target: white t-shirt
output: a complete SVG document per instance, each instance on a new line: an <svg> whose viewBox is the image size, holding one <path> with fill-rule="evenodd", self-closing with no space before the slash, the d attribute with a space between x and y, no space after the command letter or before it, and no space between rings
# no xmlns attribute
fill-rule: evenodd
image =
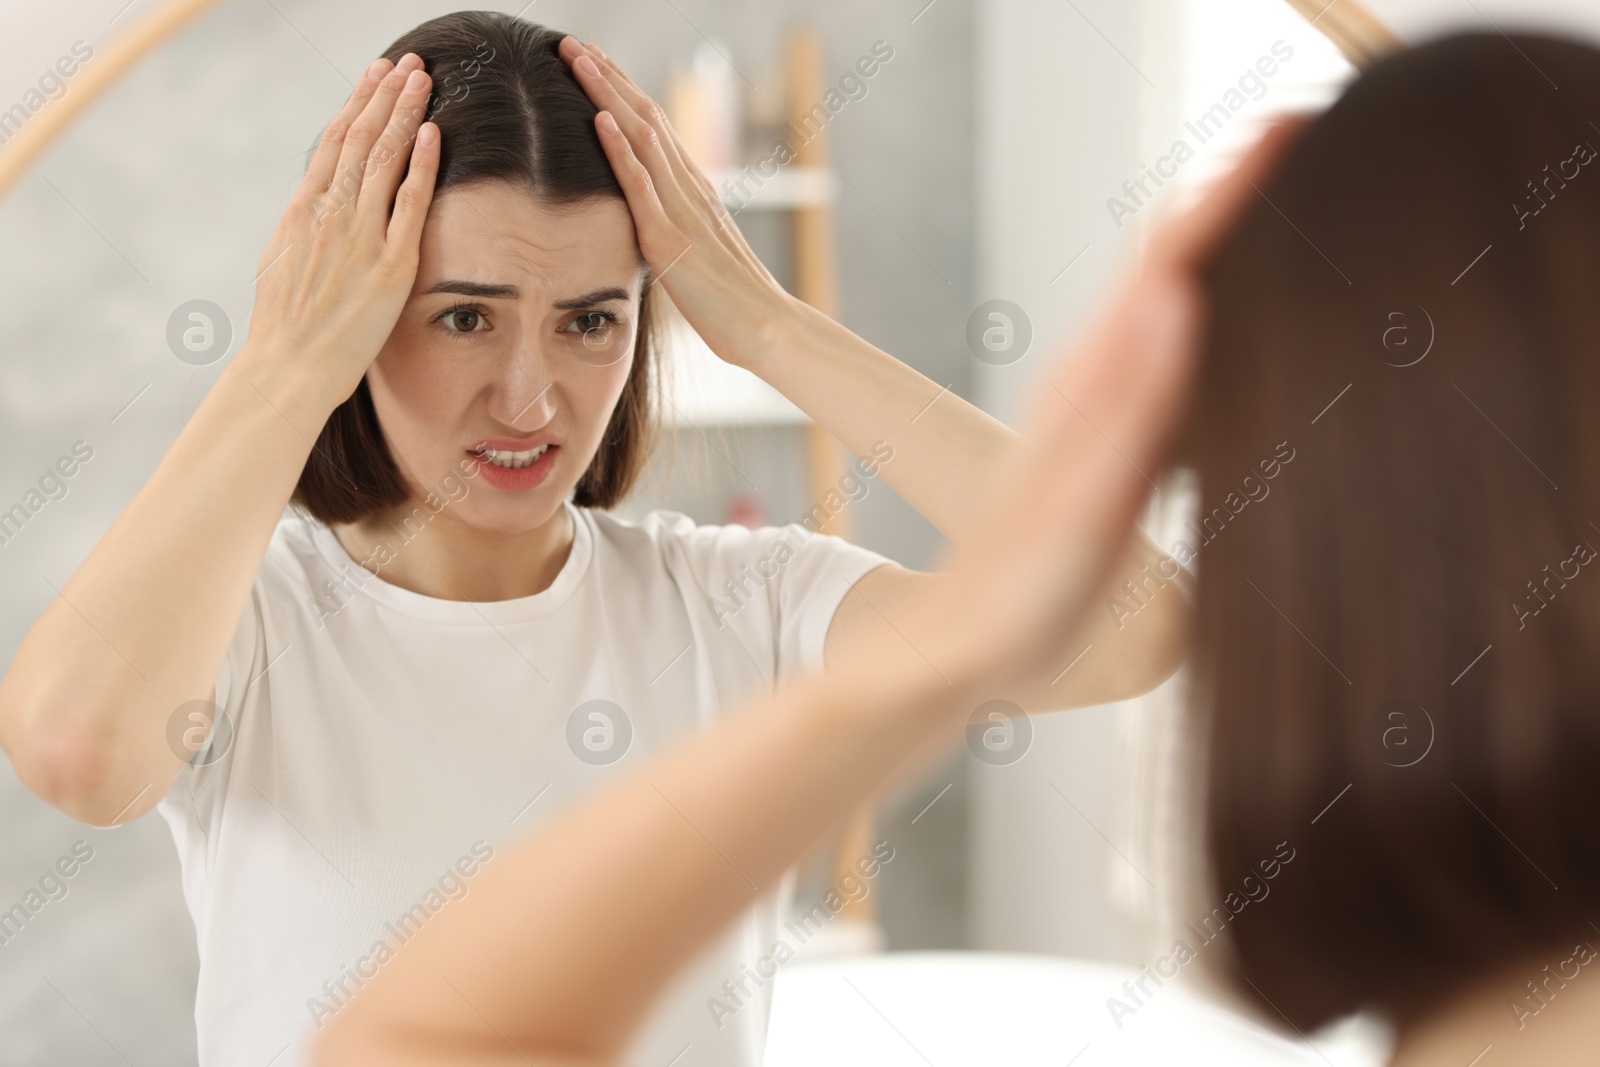
<svg viewBox="0 0 1600 1067"><path fill-rule="evenodd" d="M157 807L173 831L201 958L196 1010L200 1067L298 1067L318 1030L442 906L469 893L476 877L537 825L800 667L820 667L826 630L849 585L888 559L800 524L760 528L698 526L680 513L655 511L637 524L568 504L575 530L570 556L550 587L534 596L487 603L442 600L402 589L361 568L326 526L291 510L276 529L216 683L225 718ZM773 945L793 880L786 876L687 971L658 1006L628 1058L641 1066L758 1065L762 1058L770 985L730 1015L711 1011L709 999L732 1004L723 985Z"/></svg>

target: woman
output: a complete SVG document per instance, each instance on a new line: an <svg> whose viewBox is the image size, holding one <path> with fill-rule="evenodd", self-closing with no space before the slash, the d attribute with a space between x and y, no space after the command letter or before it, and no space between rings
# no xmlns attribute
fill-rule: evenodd
<svg viewBox="0 0 1600 1067"><path fill-rule="evenodd" d="M1052 379L1132 461L1084 447L1091 431L1044 388L1030 413L1027 453L983 515L945 585L928 590L901 642L871 638L737 719L589 802L486 874L473 899L448 911L358 997L321 1046L320 1064L610 1064L668 976L845 811L950 743L973 702L1033 672L1086 617L1146 488L1137 471L1175 460L1197 468L1204 506L1238 494L1242 479L1273 478L1271 501L1242 513L1203 547L1194 678L1207 784L1206 901L1229 936L1207 955L1245 1004L1301 1036L1352 1011L1370 1011L1395 1026L1394 1066L1593 1063L1600 980L1584 975L1600 944L1600 666L1600 594L1582 574L1600 540L1600 427L1594 421L1600 186L1584 169L1595 158L1600 52L1558 40L1488 34L1447 39L1377 63L1290 147L1280 127L1192 214L1157 238L1139 275ZM645 168L656 190L680 177L655 146L670 140L645 98L594 49L575 63L587 89L624 130L604 140L624 174Z"/></svg>
<svg viewBox="0 0 1600 1067"><path fill-rule="evenodd" d="M404 34L373 66L324 136L263 258L250 336L148 483L28 635L0 689L0 738L25 784L66 812L95 825L117 825L157 806L177 840L202 960L196 1015L201 1063L288 1063L446 902L474 892L481 866L529 827L789 673L837 659L848 649L915 624L907 605L946 577L914 572L800 524L757 530L697 526L669 512L626 524L603 510L625 497L646 457L654 411L653 307L663 287L716 353L762 376L832 432L953 542L972 536L975 498L1017 452L1012 432L781 291L702 183L671 202L676 224L638 223L637 173L614 177L591 104L556 51L561 35L507 15L463 11ZM1033 711L1104 702L1150 689L1176 666L1184 604L1182 582L1131 621L1099 620L1057 644L1053 660L1000 694ZM640 1042L640 1059L663 1064L691 1043L699 1063L753 1064L763 1043L764 1010L716 1026L703 1001L777 926L785 887L771 884L740 925L709 949ZM1125 578L1159 560L1153 545L1132 535L1123 545Z"/></svg>

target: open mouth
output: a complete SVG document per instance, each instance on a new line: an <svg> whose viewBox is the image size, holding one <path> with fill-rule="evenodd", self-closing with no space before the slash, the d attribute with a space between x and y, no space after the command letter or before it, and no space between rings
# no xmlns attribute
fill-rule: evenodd
<svg viewBox="0 0 1600 1067"><path fill-rule="evenodd" d="M494 466L506 469L518 469L530 466L535 462L548 450L556 446L547 444L525 451L514 451L490 449L479 449L471 450L473 454Z"/></svg>
<svg viewBox="0 0 1600 1067"><path fill-rule="evenodd" d="M551 431L525 438L480 438L465 450L473 459L477 473L481 474L488 485L502 491L519 492L534 490L546 482L559 460L558 453L560 446L558 435Z"/></svg>

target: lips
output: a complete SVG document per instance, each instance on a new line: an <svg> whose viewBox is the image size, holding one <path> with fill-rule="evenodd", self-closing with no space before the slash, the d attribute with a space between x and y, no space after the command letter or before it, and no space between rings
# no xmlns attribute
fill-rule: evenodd
<svg viewBox="0 0 1600 1067"><path fill-rule="evenodd" d="M544 445L530 450L512 452L503 450L488 449L474 453L497 466L509 469L519 469L531 465L552 446Z"/></svg>
<svg viewBox="0 0 1600 1067"><path fill-rule="evenodd" d="M537 462L553 448L559 448L559 440L556 435L547 433L520 440L493 438L480 440L466 450L473 456L499 469L516 470L528 467Z"/></svg>
<svg viewBox="0 0 1600 1067"><path fill-rule="evenodd" d="M516 492L531 490L545 482L556 465L561 445L560 435L547 432L524 438L482 438L466 449L485 483L498 490Z"/></svg>

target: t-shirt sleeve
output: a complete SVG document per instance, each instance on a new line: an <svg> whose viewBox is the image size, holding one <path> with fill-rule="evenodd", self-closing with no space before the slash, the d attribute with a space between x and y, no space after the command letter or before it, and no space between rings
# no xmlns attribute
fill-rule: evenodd
<svg viewBox="0 0 1600 1067"><path fill-rule="evenodd" d="M760 527L694 525L686 516L660 512L654 518L662 524L675 546L668 554L681 553L703 595L709 626L721 639L734 638L751 651L760 650L775 681L795 671L822 667L825 637L836 611L853 584L870 571L893 560L833 535L815 533L801 523Z"/></svg>
<svg viewBox="0 0 1600 1067"><path fill-rule="evenodd" d="M213 718L212 727L203 747L191 757L191 767L183 769L175 780L172 792L177 793L193 788L195 781L195 769L212 767L226 752L226 747L231 745L238 726L250 680L260 668L257 662L261 653L261 577L258 573L239 618L215 679L216 704L222 713Z"/></svg>
<svg viewBox="0 0 1600 1067"><path fill-rule="evenodd" d="M253 584L216 678L216 703L235 721L243 702L245 689L254 669L260 628L260 613L261 579L259 575Z"/></svg>
<svg viewBox="0 0 1600 1067"><path fill-rule="evenodd" d="M795 669L821 668L826 636L836 611L855 583L876 567L894 562L886 557L833 535L815 534L799 523L781 527L791 538L805 538L804 543L789 564L779 591L778 646L780 678Z"/></svg>

